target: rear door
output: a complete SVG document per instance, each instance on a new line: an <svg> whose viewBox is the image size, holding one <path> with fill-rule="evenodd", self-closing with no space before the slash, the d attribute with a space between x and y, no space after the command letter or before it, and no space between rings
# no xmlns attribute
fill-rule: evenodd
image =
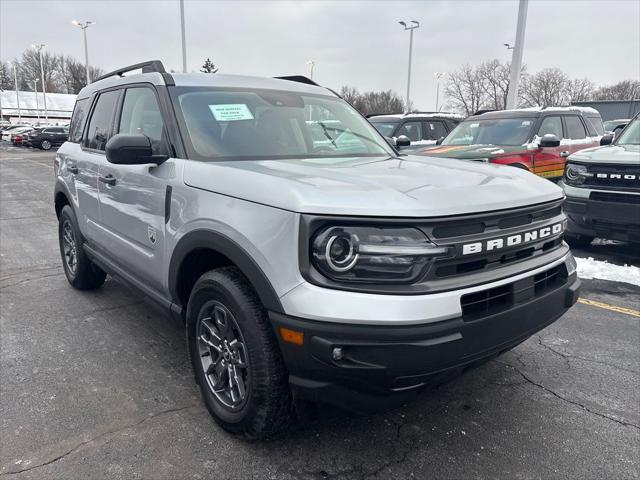
<svg viewBox="0 0 640 480"><path fill-rule="evenodd" d="M169 179L175 177L175 159L169 159L159 166L145 165L117 165L105 161L100 164L98 188L100 203L100 243L118 264L126 266L126 270L156 290L162 290L162 267L165 233L165 200ZM137 85L125 89L115 126L115 133L146 136L151 140L154 154L168 155L166 130L155 89L151 86Z"/></svg>
<svg viewBox="0 0 640 480"><path fill-rule="evenodd" d="M423 143L426 145L435 145L438 139L446 137L447 133L447 129L445 123L439 120L423 120Z"/></svg>
<svg viewBox="0 0 640 480"><path fill-rule="evenodd" d="M582 116L575 114L568 114L563 116L566 135L565 141L561 143L566 147L562 152L567 152L570 154L583 149L599 145L599 138L592 136L589 132L593 127L588 128Z"/></svg>
<svg viewBox="0 0 640 480"><path fill-rule="evenodd" d="M82 223L83 233L89 240L99 241L99 225L100 219L98 193L98 179L100 166L106 163L105 152L106 143L112 134L115 110L121 91L116 89L100 93L94 101L82 142L82 147L77 153L75 163L69 165L72 171L77 171L74 175L78 201L80 208L78 221Z"/></svg>

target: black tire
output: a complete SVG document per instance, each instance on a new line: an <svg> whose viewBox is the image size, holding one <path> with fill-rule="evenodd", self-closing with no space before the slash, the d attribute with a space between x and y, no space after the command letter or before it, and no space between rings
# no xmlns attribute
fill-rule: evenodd
<svg viewBox="0 0 640 480"><path fill-rule="evenodd" d="M217 423L229 432L251 439L262 439L271 437L287 428L291 422L293 410L287 372L265 309L247 280L236 267L224 267L203 274L196 283L189 298L187 310L187 341L195 376L207 408ZM246 367L235 368L232 364L234 356L225 366L225 358L205 340L217 342L225 335L235 335L242 346ZM224 403L234 396L228 395L224 388L234 391L232 371L236 373L236 388L239 376L242 382L245 395L235 395L242 400L235 406ZM225 311L224 317L228 330L217 330L218 336L209 335L212 322L217 329L219 322L217 315ZM205 376L205 363L209 363L209 374ZM213 393L217 383L219 393ZM222 371L217 373L221 361ZM223 343L216 343L224 350ZM228 369L225 382L225 368Z"/></svg>
<svg viewBox="0 0 640 480"><path fill-rule="evenodd" d="M52 142L48 140L44 139L46 140L42 140L40 144L40 148L43 150L50 150L52 147Z"/></svg>
<svg viewBox="0 0 640 480"><path fill-rule="evenodd" d="M90 261L82 247L82 238L73 209L69 205L65 205L62 210L59 217L59 242L61 257L66 277L70 284L75 288L82 290L89 290L99 288L105 281L106 277L106 273ZM73 245L68 245L65 241L65 235L72 238ZM68 248L73 249L70 253Z"/></svg>
<svg viewBox="0 0 640 480"><path fill-rule="evenodd" d="M566 242L573 248L583 248L589 246L595 237L591 236L582 235L573 233L566 233L565 238Z"/></svg>

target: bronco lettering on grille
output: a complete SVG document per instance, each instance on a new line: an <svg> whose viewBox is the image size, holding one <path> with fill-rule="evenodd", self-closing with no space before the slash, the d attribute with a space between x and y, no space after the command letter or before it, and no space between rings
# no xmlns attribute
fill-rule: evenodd
<svg viewBox="0 0 640 480"><path fill-rule="evenodd" d="M562 233L563 229L563 223L559 223L525 232L479 242L470 243L462 245L462 255L477 254L486 251L492 251L529 243Z"/></svg>

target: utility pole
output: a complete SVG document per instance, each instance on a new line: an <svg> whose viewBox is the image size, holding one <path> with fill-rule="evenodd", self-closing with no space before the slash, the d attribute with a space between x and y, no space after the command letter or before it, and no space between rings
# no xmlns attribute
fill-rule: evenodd
<svg viewBox="0 0 640 480"><path fill-rule="evenodd" d="M507 96L507 109L512 109L517 107L518 89L522 64L524 42L526 23L528 4L528 0L519 0L519 4L517 26L515 45L513 45L509 88Z"/></svg>
<svg viewBox="0 0 640 480"><path fill-rule="evenodd" d="M187 68L186 45L185 21L184 6L184 0L180 0L180 6L181 28L182 55L182 69L183 73L187 73Z"/></svg>
<svg viewBox="0 0 640 480"><path fill-rule="evenodd" d="M40 120L40 114L38 96L37 85L38 79L34 79L33 81L34 85L34 89L36 102L36 112L38 120L39 122Z"/></svg>
<svg viewBox="0 0 640 480"><path fill-rule="evenodd" d="M445 73L443 72L435 72L434 75L436 79L436 83L437 87L436 92L436 109L435 107L436 112L439 112L439 89L440 81L441 77L445 75Z"/></svg>
<svg viewBox="0 0 640 480"><path fill-rule="evenodd" d="M15 61L14 64L14 76L16 95L16 101L18 112L18 122L21 123L21 114L20 103L18 85L17 69L18 67L17 61Z"/></svg>
<svg viewBox="0 0 640 480"><path fill-rule="evenodd" d="M80 22L76 20L73 20L72 23L82 29L83 33L84 45L85 55L86 83L87 85L91 83L90 75L89 62L88 52L87 35L86 31L89 26L96 23L91 21Z"/></svg>
<svg viewBox="0 0 640 480"><path fill-rule="evenodd" d="M409 29L410 35L409 49L408 66L407 89L406 98L406 113L409 113L410 105L410 90L411 76L412 56L413 34L413 30L420 27L419 21L411 20L411 26L409 26L403 21L399 21L399 24L403 26L405 31Z"/></svg>
<svg viewBox="0 0 640 480"><path fill-rule="evenodd" d="M45 44L32 45L38 51L39 55L40 62L41 80L43 97L45 120L48 124L48 114L46 98L46 93L44 73L43 63L43 59L42 50L48 46ZM37 93L36 96L37 98Z"/></svg>

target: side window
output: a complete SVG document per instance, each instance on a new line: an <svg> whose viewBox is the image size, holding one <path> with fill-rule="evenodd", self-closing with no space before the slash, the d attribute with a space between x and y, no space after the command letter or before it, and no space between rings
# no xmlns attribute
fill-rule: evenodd
<svg viewBox="0 0 640 480"><path fill-rule="evenodd" d="M82 139L82 135L84 127L88 109L90 105L90 98L86 98L77 101L75 105L69 129L69 142L80 143Z"/></svg>
<svg viewBox="0 0 640 480"><path fill-rule="evenodd" d="M564 117L565 119L565 124L567 128L567 138L572 139L583 139L587 137L586 132L583 124L579 117L574 115L569 115Z"/></svg>
<svg viewBox="0 0 640 480"><path fill-rule="evenodd" d="M437 121L424 121L424 131L423 138L426 140L437 140L442 137L445 137L447 134L446 128L443 122Z"/></svg>
<svg viewBox="0 0 640 480"><path fill-rule="evenodd" d="M600 116L588 116L583 118L586 120L588 132L590 136L598 136L604 135L604 127L603 122Z"/></svg>
<svg viewBox="0 0 640 480"><path fill-rule="evenodd" d="M538 132L538 136L542 137L547 134L553 134L559 139L563 138L562 122L560 116L549 116L544 118L539 128Z"/></svg>
<svg viewBox="0 0 640 480"><path fill-rule="evenodd" d="M420 121L413 121L411 122L405 122L399 130L397 136L404 135L408 137L411 142L422 141L422 127Z"/></svg>
<svg viewBox="0 0 640 480"><path fill-rule="evenodd" d="M141 134L147 136L151 141L154 154L161 154L166 152L162 142L163 132L163 122L161 113L153 90L146 87L127 88L125 95L118 129L118 133L123 133L133 135Z"/></svg>
<svg viewBox="0 0 640 480"><path fill-rule="evenodd" d="M111 133L115 107L119 93L118 89L100 94L90 119L88 128L86 141L85 145L89 148L103 151Z"/></svg>

